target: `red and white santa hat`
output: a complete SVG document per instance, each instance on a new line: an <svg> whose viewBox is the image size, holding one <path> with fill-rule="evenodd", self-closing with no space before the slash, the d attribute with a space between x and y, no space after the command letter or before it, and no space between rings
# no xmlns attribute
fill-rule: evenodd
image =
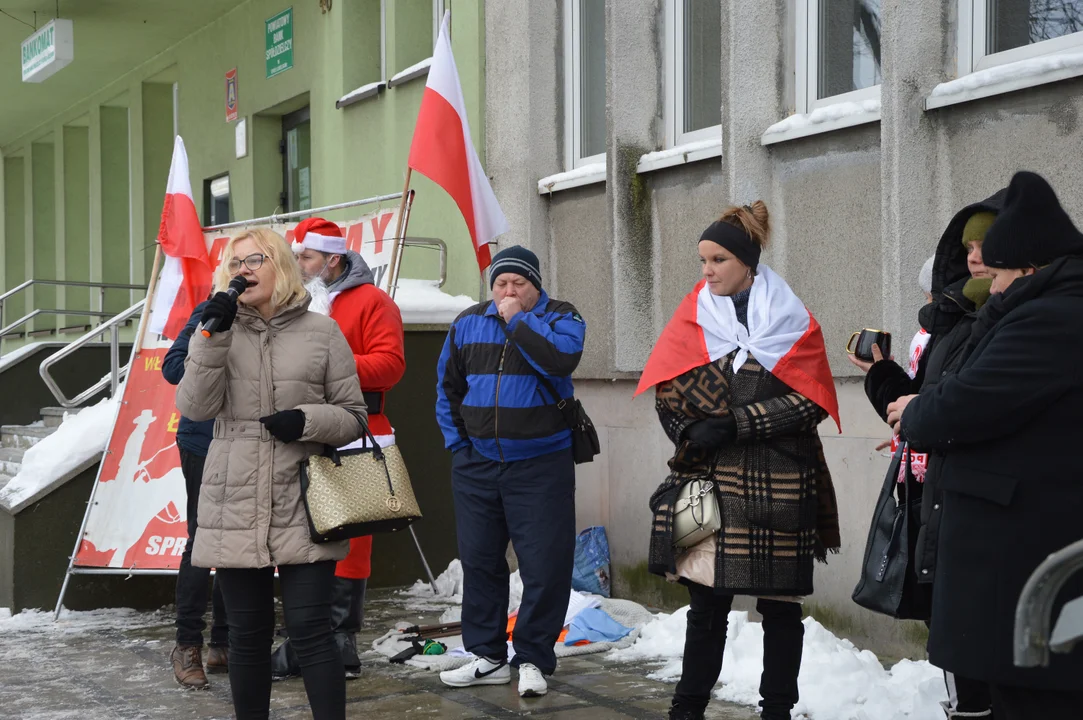
<svg viewBox="0 0 1083 720"><path fill-rule="evenodd" d="M295 253L299 253L305 249L331 254L345 254L347 250L346 240L341 229L336 223L320 218L309 218L298 224L294 230L294 240L292 248Z"/></svg>

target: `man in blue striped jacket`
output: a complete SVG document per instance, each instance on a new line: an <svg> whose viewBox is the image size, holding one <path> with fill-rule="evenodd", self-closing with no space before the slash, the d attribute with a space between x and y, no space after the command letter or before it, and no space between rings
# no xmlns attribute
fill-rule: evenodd
<svg viewBox="0 0 1083 720"><path fill-rule="evenodd" d="M462 668L441 673L442 682L453 687L510 683L506 639L510 573L504 554L510 537L518 558L524 590L513 635L515 653L512 663L519 668L519 694L527 698L546 694L546 677L556 670L554 647L563 625L570 592L575 540L574 473L570 428L539 376L544 376L563 399L573 396L571 374L579 363L584 344L585 322L570 303L550 299L542 287L538 258L526 248L514 245L496 254L489 269L493 298L467 309L452 323L438 363L437 416L448 449L452 451L452 478L459 551L464 573L462 620L464 644L478 658Z"/></svg>

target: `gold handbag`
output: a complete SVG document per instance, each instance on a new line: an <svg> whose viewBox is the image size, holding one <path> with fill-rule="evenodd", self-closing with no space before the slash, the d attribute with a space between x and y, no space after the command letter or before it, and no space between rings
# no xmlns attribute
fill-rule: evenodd
<svg viewBox="0 0 1083 720"><path fill-rule="evenodd" d="M394 532L405 528L422 517L404 461L396 445L380 449L371 433L365 428L366 447L341 451L328 447L323 455L314 455L301 463L300 474L302 495L309 522L310 535L314 542L330 542L384 532Z"/></svg>

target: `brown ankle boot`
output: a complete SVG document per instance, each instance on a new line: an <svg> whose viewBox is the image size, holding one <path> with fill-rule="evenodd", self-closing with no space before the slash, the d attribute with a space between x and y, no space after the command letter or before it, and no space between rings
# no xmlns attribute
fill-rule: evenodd
<svg viewBox="0 0 1083 720"><path fill-rule="evenodd" d="M173 650L170 657L177 682L184 687L194 689L205 689L208 685L208 681L203 667L201 655L201 648L197 646L182 646L178 645Z"/></svg>
<svg viewBox="0 0 1083 720"><path fill-rule="evenodd" d="M208 646L208 648L205 666L207 674L215 674L228 673L228 647Z"/></svg>

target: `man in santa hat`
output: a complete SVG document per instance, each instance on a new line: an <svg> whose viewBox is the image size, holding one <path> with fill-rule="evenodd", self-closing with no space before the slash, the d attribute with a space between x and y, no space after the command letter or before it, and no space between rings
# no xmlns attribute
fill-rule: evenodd
<svg viewBox="0 0 1083 720"><path fill-rule="evenodd" d="M403 376L405 369L403 322L399 308L388 294L376 286L372 270L358 253L348 250L343 233L337 224L321 218L310 218L298 224L294 231L293 250L313 300L310 310L327 314L337 322L352 349L368 412L368 427L381 447L394 444L394 431L384 412L384 396ZM355 642L362 622L365 590L370 571L372 537L353 538L348 556L337 565L331 608L336 640L341 648L347 678L356 678L361 670ZM277 679L300 674L300 667L287 639L273 655L272 675Z"/></svg>

